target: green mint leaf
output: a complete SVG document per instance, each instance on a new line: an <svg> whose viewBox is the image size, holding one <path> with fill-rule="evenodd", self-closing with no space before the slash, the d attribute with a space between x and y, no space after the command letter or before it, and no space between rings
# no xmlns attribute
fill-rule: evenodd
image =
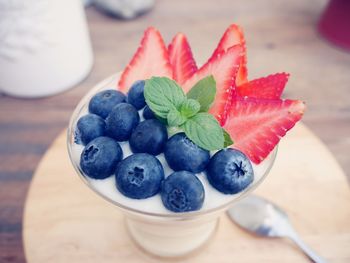
<svg viewBox="0 0 350 263"><path fill-rule="evenodd" d="M197 82L187 94L187 98L197 100L200 104L201 106L200 111L203 112L207 112L209 109L215 98L216 92L216 83L214 77L211 75Z"/></svg>
<svg viewBox="0 0 350 263"><path fill-rule="evenodd" d="M225 148L232 145L234 143L229 134L228 132L223 129L224 141L224 148Z"/></svg>
<svg viewBox="0 0 350 263"><path fill-rule="evenodd" d="M193 116L197 113L199 112L201 106L200 106L199 102L193 99L189 99L185 100L181 106L181 107L180 111L182 115L188 118Z"/></svg>
<svg viewBox="0 0 350 263"><path fill-rule="evenodd" d="M145 81L144 95L147 104L155 114L158 118L166 119L170 110L179 110L181 106L186 99L186 97L181 87L174 81L168 78L164 77L153 77L150 79Z"/></svg>
<svg viewBox="0 0 350 263"><path fill-rule="evenodd" d="M216 150L224 148L224 137L223 130L216 119L211 114L207 113L199 113L194 116L186 121L182 126L188 138L192 140L196 144L201 147L207 150Z"/></svg>
<svg viewBox="0 0 350 263"><path fill-rule="evenodd" d="M187 118L180 113L180 112L175 109L171 109L168 114L167 117L167 122L170 127L179 126L186 122Z"/></svg>

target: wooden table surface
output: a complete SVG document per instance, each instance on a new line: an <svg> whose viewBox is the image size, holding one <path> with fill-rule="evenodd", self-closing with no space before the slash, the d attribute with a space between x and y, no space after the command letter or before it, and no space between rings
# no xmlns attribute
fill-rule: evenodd
<svg viewBox="0 0 350 263"><path fill-rule="evenodd" d="M350 53L335 47L322 39L315 29L319 16L327 0L294 1L262 0L249 1L213 0L198 0L194 1L180 0L175 1L164 0L158 1L153 11L133 21L121 21L106 17L92 8L86 10L95 57L94 67L88 78L71 90L50 98L27 100L13 98L0 94L0 262L25 262L21 238L23 206L32 175L41 157L53 140L66 126L73 109L79 100L92 86L105 77L123 69L136 49L143 30L149 25L153 25L160 29L167 42L176 32L181 31L187 34L198 62L203 63L214 48L220 36L229 24L235 22L243 26L247 38L249 77L254 78L276 72L285 71L292 74L285 93L286 97L304 99L307 103L308 109L303 122L309 127L325 142L341 165L349 178L350 160Z"/></svg>

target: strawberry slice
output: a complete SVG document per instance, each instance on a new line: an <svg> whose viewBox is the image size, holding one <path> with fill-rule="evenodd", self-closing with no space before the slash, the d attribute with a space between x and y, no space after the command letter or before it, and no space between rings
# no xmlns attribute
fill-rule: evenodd
<svg viewBox="0 0 350 263"><path fill-rule="evenodd" d="M234 142L233 147L238 149L245 153L254 163L258 164L265 159L278 143L283 136L294 126L296 122L300 120L305 110L305 105L302 101L296 100L267 100L251 98L246 97L242 98L237 97L232 104L227 120L224 126L225 130L229 133Z"/></svg>
<svg viewBox="0 0 350 263"><path fill-rule="evenodd" d="M171 43L168 48L170 63L172 65L174 80L181 84L181 85L194 74L197 70L196 61L195 63L190 46L185 35L179 32L173 39Z"/></svg>
<svg viewBox="0 0 350 263"><path fill-rule="evenodd" d="M231 47L235 45L239 44L242 46L244 54L237 74L236 80L236 84L237 86L242 85L242 84L247 82L247 68L246 45L244 35L242 30L239 26L235 24L231 24L226 30L221 39L217 47L209 60L210 60L214 57L218 56L222 51L226 51Z"/></svg>
<svg viewBox="0 0 350 263"><path fill-rule="evenodd" d="M241 59L242 53L242 48L239 44L227 50L227 52L223 52L214 57L205 64L189 79L182 86L185 92L187 92L200 80L212 74L216 82L216 95L215 100L209 111L213 115L214 115L221 124L225 123L227 111L230 107L232 99L235 95L235 79Z"/></svg>
<svg viewBox="0 0 350 263"><path fill-rule="evenodd" d="M135 81L143 79L147 79L153 76L163 76L171 78L173 77L171 65L170 64L167 50L161 35L158 30L153 27L149 27L144 33L140 46L127 67L125 69L120 78L118 85L120 90L126 93Z"/></svg>
<svg viewBox="0 0 350 263"><path fill-rule="evenodd" d="M252 80L242 85L237 87L237 95L241 96L245 96L257 98L270 99L279 99L284 89L289 77L289 73L277 73L269 76Z"/></svg>

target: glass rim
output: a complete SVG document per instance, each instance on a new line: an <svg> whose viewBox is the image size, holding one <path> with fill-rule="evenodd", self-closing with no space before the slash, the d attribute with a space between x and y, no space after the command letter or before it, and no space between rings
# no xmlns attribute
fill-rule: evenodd
<svg viewBox="0 0 350 263"><path fill-rule="evenodd" d="M67 129L67 140L66 140L69 158L75 170L82 181L94 192L105 200L126 212L150 217L174 219L175 220L184 220L200 216L212 214L225 210L254 190L263 182L269 173L275 161L278 149L278 144L270 154L271 161L268 164L266 169L260 179L250 185L242 191L236 194L237 196L231 200L219 206L208 209L194 211L175 213L170 211L166 215L165 213L149 212L133 208L116 201L103 194L93 187L86 177L81 169L79 164L74 161L72 150L72 144L74 144L74 132L75 128L74 126L81 111L94 94L104 88L110 83L116 84L121 74L121 71L103 80L93 87L88 93L84 95L75 108L70 118L69 125Z"/></svg>

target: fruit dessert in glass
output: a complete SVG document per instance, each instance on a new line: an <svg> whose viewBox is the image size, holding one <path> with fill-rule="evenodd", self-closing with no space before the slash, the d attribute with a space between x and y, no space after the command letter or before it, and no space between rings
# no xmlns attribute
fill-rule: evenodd
<svg viewBox="0 0 350 263"><path fill-rule="evenodd" d="M91 189L123 211L128 229L135 242L147 251L160 256L181 256L194 250L206 242L215 230L220 215L236 201L255 188L268 174L276 155L276 146L281 138L302 116L305 107L301 101L279 99L288 79L288 74L280 73L251 81L247 80L245 41L241 29L236 25L231 25L226 31L208 62L198 69L186 38L183 34L177 34L167 49L159 32L152 27L147 29L136 53L124 71L103 81L88 93L77 106L70 121L68 132L68 151L74 167L82 179Z"/></svg>

